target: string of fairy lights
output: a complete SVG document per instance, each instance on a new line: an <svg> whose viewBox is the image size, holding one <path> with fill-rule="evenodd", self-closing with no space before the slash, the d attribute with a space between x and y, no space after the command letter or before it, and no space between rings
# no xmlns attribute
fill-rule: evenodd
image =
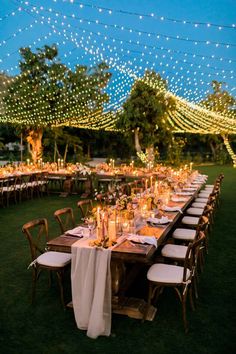
<svg viewBox="0 0 236 354"><path fill-rule="evenodd" d="M15 62L19 56L18 48L14 50L14 41L20 38L27 38L28 33L41 33L26 41L26 45L33 50L40 45L55 43L58 47L61 54L69 69L73 70L74 65L85 63L92 67L103 60L108 64L113 75L107 89L110 99L109 103L104 105L105 114L100 110L87 116L87 112L82 107L69 109L63 113L59 108L53 116L47 116L46 124L53 126L69 125L82 128L115 130L115 112L119 110L126 99L134 82L142 77L146 69L158 71L168 83L169 93L176 101L176 110L168 112L167 118L172 127L174 132L179 132L223 134L236 134L236 121L233 117L233 113L217 114L201 106L200 101L210 93L210 84L211 80L225 81L227 90L232 94L235 89L235 60L232 54L236 47L236 43L231 40L222 40L220 36L223 32L232 33L236 28L235 24L221 24L172 18L154 13L140 13L109 7L104 7L82 1L52 0L43 5L36 0L32 1L13 0L14 10L0 17L0 24L18 16L27 16L27 23L21 28L17 28L5 38L0 41L0 49L5 51L0 60L0 69L10 77L6 79L6 86L18 69L18 65L14 64L8 67L3 66L6 61ZM171 34L165 32L166 28L161 25L169 22L172 26L189 26L197 31L203 29L205 33L205 38L190 37L184 34L173 34L178 32L174 30ZM32 124L36 121L33 113L29 113L27 119L23 118L20 106L16 112L6 112L12 116L13 123ZM219 40L211 39L209 30L219 32ZM148 30L147 22L158 24L158 30ZM60 10L57 5L63 3L67 5L65 12ZM135 18L137 22L132 26L129 22L130 17ZM25 96L26 101L31 103L31 93ZM0 117L1 122L7 121L7 115ZM202 54L205 47L209 48L207 54ZM42 116L47 112L42 110L37 116ZM220 55L219 49L224 49L224 56ZM123 22L117 20L118 15L122 17Z"/></svg>

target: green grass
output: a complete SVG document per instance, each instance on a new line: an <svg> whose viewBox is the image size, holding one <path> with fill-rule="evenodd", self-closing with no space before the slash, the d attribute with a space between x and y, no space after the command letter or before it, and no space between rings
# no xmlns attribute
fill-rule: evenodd
<svg viewBox="0 0 236 354"><path fill-rule="evenodd" d="M184 334L181 316L181 307L174 293L170 291L165 292L160 299L156 319L152 322L141 323L141 321L122 316L113 315L112 322L112 334L109 338L100 336L97 340L92 340L87 337L85 332L76 328L72 310L63 311L60 304L58 289L55 281L51 289L47 288L47 278L42 277L39 282L36 295L36 302L34 306L30 305L31 285L31 271L26 269L30 261L28 243L21 231L21 227L25 222L37 217L47 217L49 221L49 229L51 238L60 233L52 215L56 209L67 206L72 206L76 212L76 196L61 198L57 196L46 197L42 199L24 202L20 205L12 205L7 209L0 209L0 227L1 237L0 257L1 261L0 276L0 347L1 353L8 354L12 353L49 354L72 353L85 354L102 353L109 354L114 352L118 354L129 353L145 354L202 353L211 354L232 353L235 346L235 338L233 332L235 325L235 248L236 226L235 206L236 194L236 170L231 167L221 167L211 166L198 168L209 175L209 182L213 182L216 176L223 171L225 175L222 188L221 206L216 216L213 231L210 238L209 253L199 286L199 298L196 311L192 312L188 308L188 317L190 324L190 330L188 335Z"/></svg>

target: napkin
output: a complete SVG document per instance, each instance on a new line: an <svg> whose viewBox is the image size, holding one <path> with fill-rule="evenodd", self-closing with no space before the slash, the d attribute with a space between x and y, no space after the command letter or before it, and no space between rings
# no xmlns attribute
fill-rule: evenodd
<svg viewBox="0 0 236 354"><path fill-rule="evenodd" d="M153 236L145 236L134 234L128 234L127 240L131 241L144 244L146 243L147 244L154 245L157 249L157 241L155 237Z"/></svg>
<svg viewBox="0 0 236 354"><path fill-rule="evenodd" d="M65 232L65 235L72 236L80 237L89 236L89 229L86 227L80 226L75 227L74 229L68 230Z"/></svg>
<svg viewBox="0 0 236 354"><path fill-rule="evenodd" d="M178 192L178 195L186 196L190 196L194 193L192 192Z"/></svg>
<svg viewBox="0 0 236 354"><path fill-rule="evenodd" d="M147 222L153 224L153 225L164 224L168 223L171 221L167 218L169 217L164 217L163 215L160 219L153 217L149 217L147 220Z"/></svg>
<svg viewBox="0 0 236 354"><path fill-rule="evenodd" d="M196 190L196 188L191 187L187 187L182 189L184 190L183 191L195 192Z"/></svg>
<svg viewBox="0 0 236 354"><path fill-rule="evenodd" d="M172 212L177 211L181 213L182 213L182 211L180 207L176 206L171 207L169 206L164 206L163 205L162 210L165 211L169 212L167 211Z"/></svg>
<svg viewBox="0 0 236 354"><path fill-rule="evenodd" d="M183 202L187 200L188 199L184 197L180 197L174 196L171 198L172 201L177 202Z"/></svg>

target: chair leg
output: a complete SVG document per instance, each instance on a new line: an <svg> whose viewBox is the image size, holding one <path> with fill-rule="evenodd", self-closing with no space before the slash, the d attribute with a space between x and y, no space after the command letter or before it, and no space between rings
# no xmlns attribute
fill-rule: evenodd
<svg viewBox="0 0 236 354"><path fill-rule="evenodd" d="M198 299L198 295L197 284L197 278L195 275L192 280L193 287L194 289L194 293L195 299Z"/></svg>
<svg viewBox="0 0 236 354"><path fill-rule="evenodd" d="M146 307L144 311L143 317L143 321L142 319L143 323L146 319L151 305L151 301L153 292L153 286L150 282L148 292L148 299Z"/></svg>
<svg viewBox="0 0 236 354"><path fill-rule="evenodd" d="M193 291L192 284L189 289L190 304L192 311L195 311L195 306L193 298Z"/></svg>
<svg viewBox="0 0 236 354"><path fill-rule="evenodd" d="M61 301L63 308L65 308L64 293L63 284L63 271L58 271L56 272L59 286L60 291L60 295Z"/></svg>

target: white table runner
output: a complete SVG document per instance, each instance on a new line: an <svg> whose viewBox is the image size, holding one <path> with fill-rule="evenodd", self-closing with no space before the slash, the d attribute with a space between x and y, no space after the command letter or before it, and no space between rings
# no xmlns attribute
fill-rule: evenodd
<svg viewBox="0 0 236 354"><path fill-rule="evenodd" d="M72 245L71 281L72 283L72 297L74 313L77 327L83 330L87 330L88 337L95 339L100 335L109 336L111 331L111 315L112 311L111 306L111 274L110 269L111 249L104 249L89 246L89 239L81 239Z"/></svg>

